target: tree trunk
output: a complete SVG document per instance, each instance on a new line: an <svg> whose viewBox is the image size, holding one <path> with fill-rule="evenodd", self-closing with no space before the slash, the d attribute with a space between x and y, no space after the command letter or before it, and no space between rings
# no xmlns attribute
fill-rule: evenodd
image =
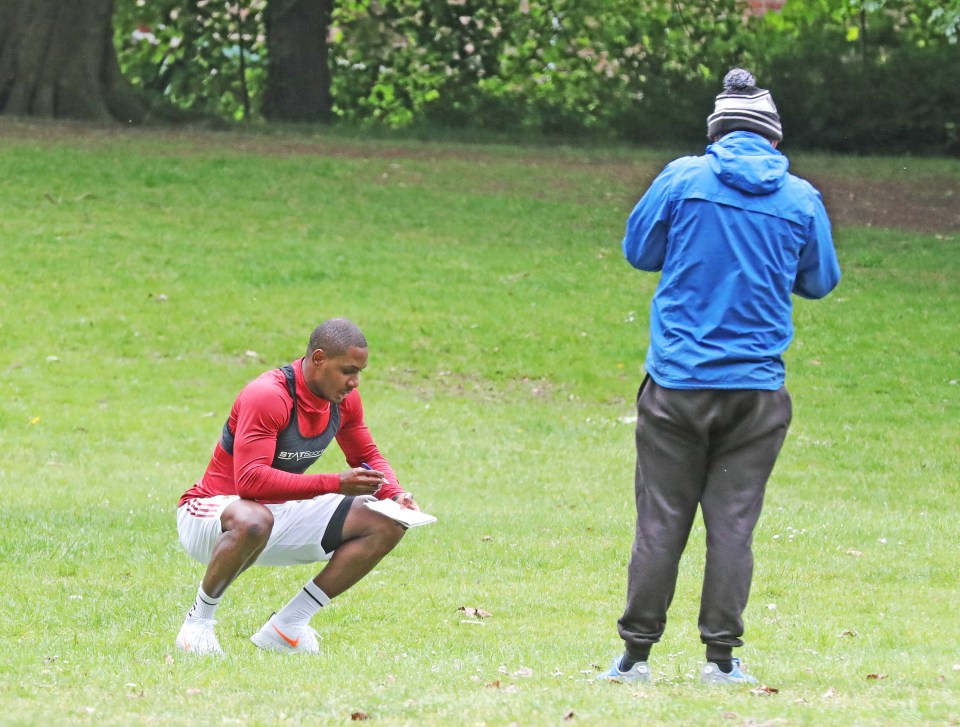
<svg viewBox="0 0 960 727"><path fill-rule="evenodd" d="M0 0L0 112L17 115L105 121L113 119L136 123L142 121L147 109L121 74L113 41L112 18L114 0Z"/></svg>
<svg viewBox="0 0 960 727"><path fill-rule="evenodd" d="M333 0L268 0L264 15L268 53L266 86L264 96L264 114L268 119L286 121L328 121L331 115L332 103L330 92L331 76L328 61L328 38Z"/></svg>

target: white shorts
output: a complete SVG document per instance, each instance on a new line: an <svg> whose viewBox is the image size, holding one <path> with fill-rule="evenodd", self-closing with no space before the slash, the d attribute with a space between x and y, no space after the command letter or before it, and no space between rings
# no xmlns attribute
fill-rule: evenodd
<svg viewBox="0 0 960 727"><path fill-rule="evenodd" d="M331 519L345 496L337 494L327 494L308 500L298 500L265 505L274 515L274 525L266 546L254 564L265 566L283 566L305 564L328 560L334 552L325 552L321 543ZM177 509L177 527L181 544L192 557L204 564L208 564L218 537L222 534L221 515L224 509L240 497L224 495L190 500Z"/></svg>

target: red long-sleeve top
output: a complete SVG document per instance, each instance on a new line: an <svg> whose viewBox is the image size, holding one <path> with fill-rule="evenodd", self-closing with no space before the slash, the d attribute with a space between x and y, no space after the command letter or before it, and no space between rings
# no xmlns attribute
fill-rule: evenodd
<svg viewBox="0 0 960 727"><path fill-rule="evenodd" d="M235 495L265 503L272 503L311 498L321 494L339 493L339 473L299 474L286 472L272 467L278 435L289 424L293 402L282 370L275 369L266 372L245 386L234 402L229 417L229 426L235 437L233 455L228 454L218 441L203 477L180 498L179 506L191 499L219 495ZM358 391L354 390L339 404L341 420L336 439L349 465L354 468L364 462L385 475L386 481L375 496L381 499L393 497L403 492L390 465L380 453L364 421L362 402ZM299 431L305 437L314 437L323 432L329 421L331 403L312 394L302 376L302 359L293 362Z"/></svg>

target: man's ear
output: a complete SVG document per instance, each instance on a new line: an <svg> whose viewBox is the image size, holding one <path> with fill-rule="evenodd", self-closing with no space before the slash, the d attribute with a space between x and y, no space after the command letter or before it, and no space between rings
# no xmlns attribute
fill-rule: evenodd
<svg viewBox="0 0 960 727"><path fill-rule="evenodd" d="M311 354L311 359L315 367L319 367L326 359L326 355L322 349L318 348Z"/></svg>

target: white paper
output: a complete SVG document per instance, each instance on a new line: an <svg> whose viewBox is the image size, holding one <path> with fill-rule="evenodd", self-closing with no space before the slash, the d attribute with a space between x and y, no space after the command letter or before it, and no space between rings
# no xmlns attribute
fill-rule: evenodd
<svg viewBox="0 0 960 727"><path fill-rule="evenodd" d="M421 511L402 507L390 498L382 500L368 500L363 503L366 507L382 514L407 527L415 527L436 522L437 518Z"/></svg>

